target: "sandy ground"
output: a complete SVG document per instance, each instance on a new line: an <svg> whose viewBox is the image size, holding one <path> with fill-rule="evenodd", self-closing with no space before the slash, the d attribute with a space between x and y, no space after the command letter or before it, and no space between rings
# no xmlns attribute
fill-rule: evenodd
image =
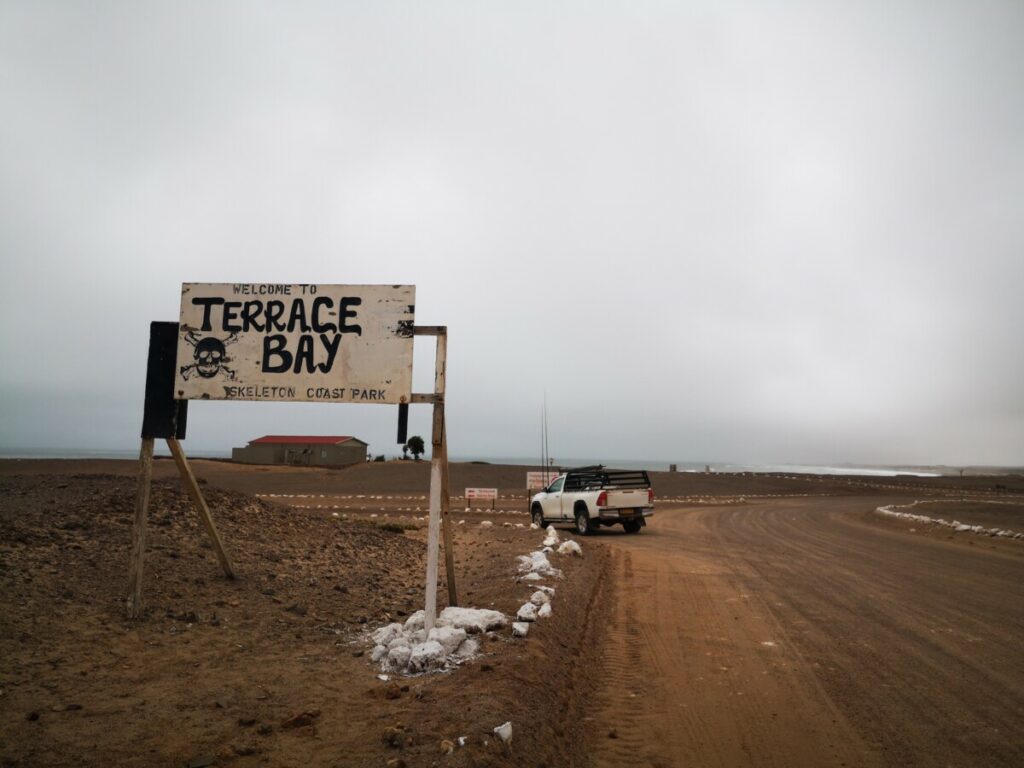
<svg viewBox="0 0 1024 768"><path fill-rule="evenodd" d="M421 604L427 482L426 464L399 463L338 470L252 468L211 461L194 462L242 578L226 582L167 461L158 461L146 575L147 615L136 623L123 618L135 466L117 461L0 461L0 751L5 765L457 766L461 765L610 766L1024 765L1024 653L1024 543L938 530L873 513L875 506L927 498L956 519L1024 530L1020 477L973 478L967 503L949 479L655 475L659 514L637 537L612 530L582 539L584 559L563 561L554 616L520 642L501 632L484 644L485 656L452 673L404 679L391 690L368 659L367 629L409 613ZM515 581L514 556L536 548L541 536L525 529L524 467L452 466L452 485L504 488L496 509L467 511L455 500L457 569L464 602L512 613L531 591ZM507 719L515 723L512 749L501 748L490 730ZM406 735L404 747L387 746L381 736L399 724ZM441 742L467 736L467 746L444 755Z"/></svg>
<svg viewBox="0 0 1024 768"><path fill-rule="evenodd" d="M207 485L206 494L241 577L227 582L177 482L162 479L155 483L145 577L146 616L140 621L126 621L123 611L134 489L128 474L5 474L0 480L0 709L0 753L5 766L141 765L336 766L436 765L518 765L525 754L533 764L567 765L583 747L567 721L579 648L594 610L592 597L601 580L603 553L594 549L581 558L560 557L553 617L536 625L527 640L514 640L508 628L484 639L483 655L455 672L381 682L370 659L366 631L404 617L422 605L426 529L387 530L365 512L344 520L323 511L294 510ZM537 548L543 534L501 524L529 523L524 513L500 516L492 530L469 524L455 529L462 603L514 613L536 588L516 581L515 557ZM510 719L514 724L513 751L503 749L491 729ZM462 737L467 744L444 756L441 743ZM384 743L385 734L402 727L402 746Z"/></svg>

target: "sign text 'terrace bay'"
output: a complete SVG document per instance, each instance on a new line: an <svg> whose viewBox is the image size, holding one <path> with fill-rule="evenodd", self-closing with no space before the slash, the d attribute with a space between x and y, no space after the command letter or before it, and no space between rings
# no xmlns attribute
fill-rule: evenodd
<svg viewBox="0 0 1024 768"><path fill-rule="evenodd" d="M189 284L183 284L175 395L178 399L221 399L399 403L409 401L411 392L415 286L363 286L300 284Z"/></svg>

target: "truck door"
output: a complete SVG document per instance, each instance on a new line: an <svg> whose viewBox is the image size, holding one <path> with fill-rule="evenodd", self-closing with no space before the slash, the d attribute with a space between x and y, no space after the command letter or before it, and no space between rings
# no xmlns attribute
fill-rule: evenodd
<svg viewBox="0 0 1024 768"><path fill-rule="evenodd" d="M574 517L574 510L576 501L582 497L583 493L579 477L570 474L566 476L566 480L561 497L561 519L566 520L572 520Z"/></svg>
<svg viewBox="0 0 1024 768"><path fill-rule="evenodd" d="M552 520L561 519L561 500L562 490L565 479L564 476L556 479L546 490L541 502L545 519Z"/></svg>

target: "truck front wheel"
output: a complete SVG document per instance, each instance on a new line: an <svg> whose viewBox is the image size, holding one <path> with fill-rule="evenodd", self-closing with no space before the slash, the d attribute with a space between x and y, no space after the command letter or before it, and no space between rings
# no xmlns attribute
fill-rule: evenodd
<svg viewBox="0 0 1024 768"><path fill-rule="evenodd" d="M589 515L585 509L580 508L576 511L575 522L577 532L581 535L590 535L595 529L589 519Z"/></svg>
<svg viewBox="0 0 1024 768"><path fill-rule="evenodd" d="M534 505L531 514L532 518L532 522L542 529L546 528L548 524L544 519L542 510L539 505Z"/></svg>

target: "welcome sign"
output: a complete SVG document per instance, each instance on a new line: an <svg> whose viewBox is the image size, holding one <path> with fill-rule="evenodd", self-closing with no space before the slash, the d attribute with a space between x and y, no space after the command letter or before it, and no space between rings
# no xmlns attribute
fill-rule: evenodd
<svg viewBox="0 0 1024 768"><path fill-rule="evenodd" d="M364 285L183 283L175 381L175 399L207 399L383 403L408 403L411 399L414 331L415 287L406 285Z"/></svg>

